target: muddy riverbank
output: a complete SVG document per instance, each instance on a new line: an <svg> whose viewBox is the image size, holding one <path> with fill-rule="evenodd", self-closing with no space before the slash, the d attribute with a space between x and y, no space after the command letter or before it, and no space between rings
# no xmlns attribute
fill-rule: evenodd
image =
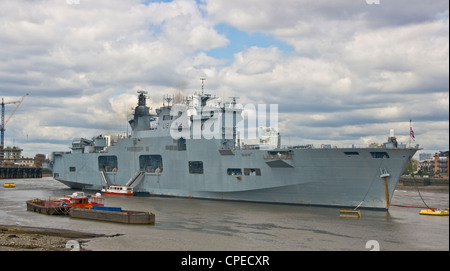
<svg viewBox="0 0 450 271"><path fill-rule="evenodd" d="M63 251L75 249L83 250L83 243L88 239L99 237L103 237L106 235L80 232L69 230L35 227L29 227L9 225L0 225L0 251L18 251L16 250L25 251L29 250L32 251Z"/></svg>

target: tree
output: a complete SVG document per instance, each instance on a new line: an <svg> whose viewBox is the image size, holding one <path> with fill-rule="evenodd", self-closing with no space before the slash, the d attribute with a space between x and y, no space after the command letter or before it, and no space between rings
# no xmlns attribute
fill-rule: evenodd
<svg viewBox="0 0 450 271"><path fill-rule="evenodd" d="M403 173L403 175L407 175L411 174L413 176L417 171L419 165L419 161L413 158L411 158Z"/></svg>

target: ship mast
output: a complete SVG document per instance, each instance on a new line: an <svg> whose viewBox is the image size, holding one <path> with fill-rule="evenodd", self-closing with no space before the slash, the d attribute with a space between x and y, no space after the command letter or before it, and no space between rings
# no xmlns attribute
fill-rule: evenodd
<svg viewBox="0 0 450 271"><path fill-rule="evenodd" d="M202 89L201 96L205 95L204 94L204 80L205 82L206 78L200 78L200 79L202 82Z"/></svg>
<svg viewBox="0 0 450 271"><path fill-rule="evenodd" d="M167 106L171 107L170 106L170 103L174 101L174 97L172 95L172 97L168 94L165 96L163 96L163 106L165 106L165 102L167 102ZM173 103L172 104L173 106Z"/></svg>

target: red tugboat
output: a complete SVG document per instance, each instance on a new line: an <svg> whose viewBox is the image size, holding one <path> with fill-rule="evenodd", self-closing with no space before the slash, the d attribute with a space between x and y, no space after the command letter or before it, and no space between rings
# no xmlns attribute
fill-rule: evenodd
<svg viewBox="0 0 450 271"><path fill-rule="evenodd" d="M62 198L58 199L63 202L67 205L72 207L91 208L94 206L104 206L104 198L101 197L100 193L97 193L95 196L87 195L83 192L75 192L71 195L67 195Z"/></svg>

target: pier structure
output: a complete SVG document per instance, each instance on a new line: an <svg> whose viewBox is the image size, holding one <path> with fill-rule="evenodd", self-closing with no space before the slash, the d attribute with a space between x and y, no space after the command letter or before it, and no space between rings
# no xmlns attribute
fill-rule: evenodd
<svg viewBox="0 0 450 271"><path fill-rule="evenodd" d="M17 167L0 167L0 179L10 179L29 178L42 178L42 168Z"/></svg>

